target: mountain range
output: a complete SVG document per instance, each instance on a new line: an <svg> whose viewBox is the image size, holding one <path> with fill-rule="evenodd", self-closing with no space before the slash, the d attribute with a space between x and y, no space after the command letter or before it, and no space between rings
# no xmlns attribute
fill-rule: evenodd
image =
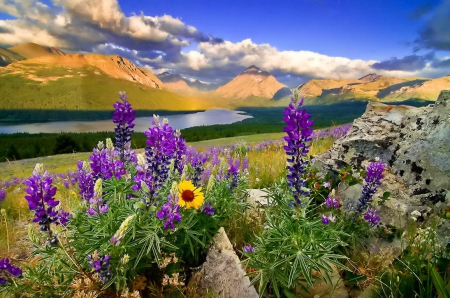
<svg viewBox="0 0 450 298"><path fill-rule="evenodd" d="M325 102L332 102L352 99L353 100L368 100L389 102L398 101L402 101L410 99L425 100L436 100L441 90L446 89L450 89L450 76L432 79L428 78L413 77L405 78L386 77L375 74L370 74L358 79L333 79L311 80L297 87L301 95L307 99L316 103Z"/></svg>
<svg viewBox="0 0 450 298"><path fill-rule="evenodd" d="M200 82L198 79L192 81L188 79L184 78L180 75L171 73L167 71L157 75L160 80L164 83L166 87L170 89L175 91L195 93L201 91L210 91L216 89L220 85L212 83L209 84Z"/></svg>
<svg viewBox="0 0 450 298"><path fill-rule="evenodd" d="M247 68L241 73L224 85L209 84L188 78L167 71L157 75L145 68L137 66L129 60L117 55L108 56L97 54L87 54L67 53L57 48L47 47L32 43L28 43L8 48L0 48L0 105L0 109L52 109L85 110L110 110L119 90L126 90L130 95L130 100L137 109L181 110L202 110L215 107L230 108L241 106L284 106L292 91L281 83L271 74L254 65ZM373 73L357 79L313 79L296 87L309 104L325 104L350 100L399 101L410 99L435 100L442 89L450 89L450 76L432 79L416 77L404 78L386 77Z"/></svg>

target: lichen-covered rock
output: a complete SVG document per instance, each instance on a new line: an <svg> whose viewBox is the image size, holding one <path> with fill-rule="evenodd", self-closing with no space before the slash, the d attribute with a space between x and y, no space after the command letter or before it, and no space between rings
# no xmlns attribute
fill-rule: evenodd
<svg viewBox="0 0 450 298"><path fill-rule="evenodd" d="M212 292L220 297L227 298L236 298L240 297L259 298L254 286L250 286L250 281L241 265L240 261L233 248L223 228L220 228L218 233L214 237L214 243L208 252L206 262L202 265L202 269L194 277L198 287L197 291L200 295Z"/></svg>
<svg viewBox="0 0 450 298"><path fill-rule="evenodd" d="M335 142L332 149L326 153L316 157L316 165L322 172L329 171L337 173L340 169L349 165L358 168L364 168L377 157L388 165L382 185L379 189L378 195L389 190L391 197L381 209L380 214L382 222L399 227L404 227L406 223L406 218L412 211L417 210L425 217L433 212L443 212L450 199L450 89L441 92L435 104L420 108L405 106L391 106L380 103L369 103L365 113L359 118L355 120L352 127L347 135ZM351 203L358 199L358 186L347 188L342 194L344 203Z"/></svg>

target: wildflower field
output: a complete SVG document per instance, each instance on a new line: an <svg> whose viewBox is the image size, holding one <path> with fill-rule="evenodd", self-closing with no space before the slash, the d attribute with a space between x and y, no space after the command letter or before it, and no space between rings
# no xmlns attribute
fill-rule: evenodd
<svg viewBox="0 0 450 298"><path fill-rule="evenodd" d="M193 272L205 261L209 245L220 227L224 227L260 297L303 297L320 279L332 285L331 273L338 272L347 288L362 291L372 284L374 297L450 297L447 270L450 264L447 250L438 245L434 233L435 225L422 226L412 219L407 231L399 231L380 224L378 209L389 197L389 193L376 195L387 166L374 156L366 169L343 168L338 175L319 173L314 164L314 156L331 148L333 142L347 133L351 126L346 125L313 132L313 120L302 106L303 101L295 93L283 113L285 134L270 135L273 140L263 142L256 140L224 142L219 146L212 146L207 142L188 145L179 131L174 131L167 121L155 116L146 133L146 148L138 150L130 148L135 113L124 92L120 92L112 121L117 125L114 139L101 140L90 154L69 155L72 160L60 162L52 160L53 168L39 162L31 173L22 173L13 167L0 182L0 239L6 240L0 242L0 293L6 297L198 297L196 286L191 279ZM369 243L369 237L398 238L405 242L403 254L383 267L379 256L372 253ZM360 183L364 185L354 206L343 206L339 194L343 188ZM262 208L254 208L248 199L248 189L265 188L268 203Z"/></svg>

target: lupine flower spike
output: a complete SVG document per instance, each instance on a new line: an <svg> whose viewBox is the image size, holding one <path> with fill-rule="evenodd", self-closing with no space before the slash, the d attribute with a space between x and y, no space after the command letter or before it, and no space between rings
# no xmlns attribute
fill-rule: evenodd
<svg viewBox="0 0 450 298"><path fill-rule="evenodd" d="M33 174L25 183L28 187L26 191L28 195L25 197L28 202L29 209L35 212L35 217L32 221L39 223L41 231L48 231L51 238L52 235L50 227L51 223L58 224L66 224L70 215L62 210L58 212L55 208L60 203L54 199L57 188L52 185L53 180L48 171L44 171L42 164L36 164Z"/></svg>
<svg viewBox="0 0 450 298"><path fill-rule="evenodd" d="M287 167L288 171L287 178L287 182L292 191L294 198L294 205L301 205L301 196L309 195L309 191L305 187L306 183L302 178L306 171L305 168L307 164L306 154L308 155L311 138L313 121L309 119L311 115L304 110L299 110L303 103L303 99L299 101L299 96L296 89L291 98L291 102L284 112L284 118L283 119L286 124L284 131L288 134L283 138L287 143L284 147L286 153L288 157L287 160L288 164Z"/></svg>
<svg viewBox="0 0 450 298"><path fill-rule="evenodd" d="M383 177L383 171L385 167L385 164L377 159L375 162L371 162L367 169L367 172L361 198L358 200L358 204L355 210L360 213L366 210L372 201L373 200L373 196L376 192L379 185L381 185L381 180Z"/></svg>
<svg viewBox="0 0 450 298"><path fill-rule="evenodd" d="M113 106L115 109L113 117L113 121L117 126L115 129L115 139L116 143L115 146L119 154L120 159L123 163L127 162L125 160L126 144L129 144L131 141L131 136L134 131L133 129L135 125L133 122L135 119L135 113L127 99L128 97L124 91L119 91L119 98L121 101L116 102Z"/></svg>

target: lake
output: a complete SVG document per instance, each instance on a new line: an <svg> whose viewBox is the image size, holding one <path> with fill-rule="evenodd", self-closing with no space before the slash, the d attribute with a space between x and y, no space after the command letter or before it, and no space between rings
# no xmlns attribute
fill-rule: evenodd
<svg viewBox="0 0 450 298"><path fill-rule="evenodd" d="M7 124L0 124L0 133L8 134L21 132L32 133L39 133L82 132L114 131L116 125L110 120L99 120L97 121L66 121L26 124L9 125ZM241 121L253 117L244 113L246 112L223 109L212 109L202 112L164 116L160 117L161 121L165 118L169 119L169 124L175 129L182 129L197 126L205 126L219 124L229 124ZM142 132L147 131L151 124L152 117L140 117L135 119L135 132Z"/></svg>

